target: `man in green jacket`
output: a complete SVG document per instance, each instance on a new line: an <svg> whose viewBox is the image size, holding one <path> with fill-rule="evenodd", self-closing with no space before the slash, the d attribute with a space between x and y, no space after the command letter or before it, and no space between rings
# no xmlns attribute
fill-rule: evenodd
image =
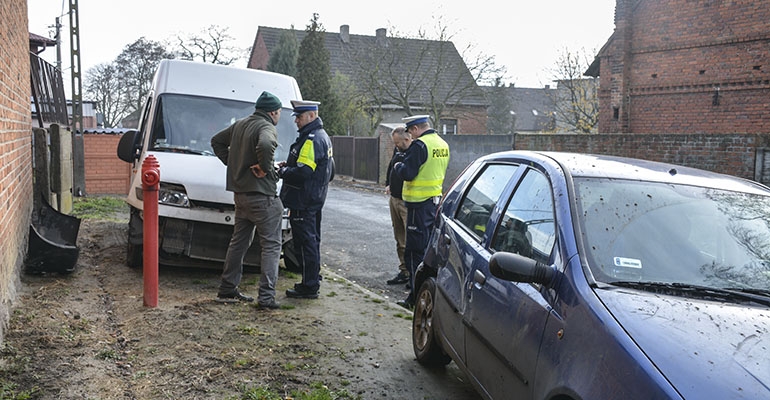
<svg viewBox="0 0 770 400"><path fill-rule="evenodd" d="M282 104L276 96L266 91L258 97L253 114L237 121L211 138L211 145L215 154L227 167L226 190L234 192L235 214L234 228L226 256L217 299L221 302L254 301L252 297L242 294L238 288L243 274L243 259L254 238L256 230L261 250L260 275L258 302L260 308L276 309L281 306L275 301L275 287L277 279L282 241L281 225L283 206L277 194L277 183L279 178L274 168L274 154L278 144L276 126L280 117Z"/></svg>

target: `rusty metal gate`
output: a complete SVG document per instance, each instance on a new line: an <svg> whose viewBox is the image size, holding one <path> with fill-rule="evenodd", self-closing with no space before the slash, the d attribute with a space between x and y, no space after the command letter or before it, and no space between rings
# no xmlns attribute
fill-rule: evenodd
<svg viewBox="0 0 770 400"><path fill-rule="evenodd" d="M338 174L352 177L356 179L377 182L379 175L379 138L372 137L332 136L336 173Z"/></svg>

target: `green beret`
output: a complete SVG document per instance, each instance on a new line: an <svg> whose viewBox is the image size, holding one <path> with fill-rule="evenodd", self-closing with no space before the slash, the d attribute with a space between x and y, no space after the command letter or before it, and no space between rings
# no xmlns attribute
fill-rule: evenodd
<svg viewBox="0 0 770 400"><path fill-rule="evenodd" d="M269 92L265 91L259 96L254 108L266 111L274 111L280 109L282 105L281 101L276 96Z"/></svg>

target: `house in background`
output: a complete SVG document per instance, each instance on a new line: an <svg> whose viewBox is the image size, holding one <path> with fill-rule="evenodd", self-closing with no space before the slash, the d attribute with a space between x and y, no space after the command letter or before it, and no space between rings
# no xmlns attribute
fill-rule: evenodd
<svg viewBox="0 0 770 400"><path fill-rule="evenodd" d="M556 90L547 85L543 88L525 88L509 87L508 93L512 103L514 119L514 131L517 133L534 133L553 132L556 127L554 98Z"/></svg>
<svg viewBox="0 0 770 400"><path fill-rule="evenodd" d="M39 54L43 52L47 47L56 47L56 41L52 39L36 34L29 32L29 42L30 52L34 54Z"/></svg>
<svg viewBox="0 0 770 400"><path fill-rule="evenodd" d="M372 65L365 62L363 56L376 57L381 53L400 56L396 62L385 61L393 70L381 69L383 82L395 82L415 72L418 68L422 71L441 71L441 77L431 81L441 83L437 91L448 107L435 129L446 134L484 134L486 130L486 112L487 102L482 90L476 83L460 54L451 42L387 37L386 29L377 29L375 36L350 35L348 25L342 25L339 32L323 32L325 49L329 52L331 73L342 73L355 83L357 78ZM281 34L294 33L299 44L306 35L306 31L259 26L248 63L248 68L266 70L271 55L278 46ZM419 78L411 82L399 82L399 87L394 83L385 89L392 92L409 88L410 107L413 114L431 113L428 107L432 99L426 85L413 85ZM403 107L385 103L387 96L368 99L373 108L382 113L382 123L400 123L402 117L407 115ZM418 58L420 64L419 68L415 62Z"/></svg>
<svg viewBox="0 0 770 400"><path fill-rule="evenodd" d="M767 1L708 1L674 0L659 1L617 0L615 12L615 30L585 74L600 78L599 102L600 108L599 133L770 133L770 8Z"/></svg>

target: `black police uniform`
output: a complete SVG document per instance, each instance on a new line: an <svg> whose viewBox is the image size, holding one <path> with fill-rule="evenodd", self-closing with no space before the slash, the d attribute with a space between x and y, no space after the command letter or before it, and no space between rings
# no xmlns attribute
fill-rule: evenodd
<svg viewBox="0 0 770 400"><path fill-rule="evenodd" d="M320 248L322 208L325 202L329 182L334 176L334 164L332 156L332 144L320 117L299 129L299 136L291 146L286 165L278 171L283 180L280 196L283 203L290 211L290 221L295 250L298 257L298 262L302 269L302 282L296 285L291 294L287 290L287 297L316 297L320 286Z"/></svg>

